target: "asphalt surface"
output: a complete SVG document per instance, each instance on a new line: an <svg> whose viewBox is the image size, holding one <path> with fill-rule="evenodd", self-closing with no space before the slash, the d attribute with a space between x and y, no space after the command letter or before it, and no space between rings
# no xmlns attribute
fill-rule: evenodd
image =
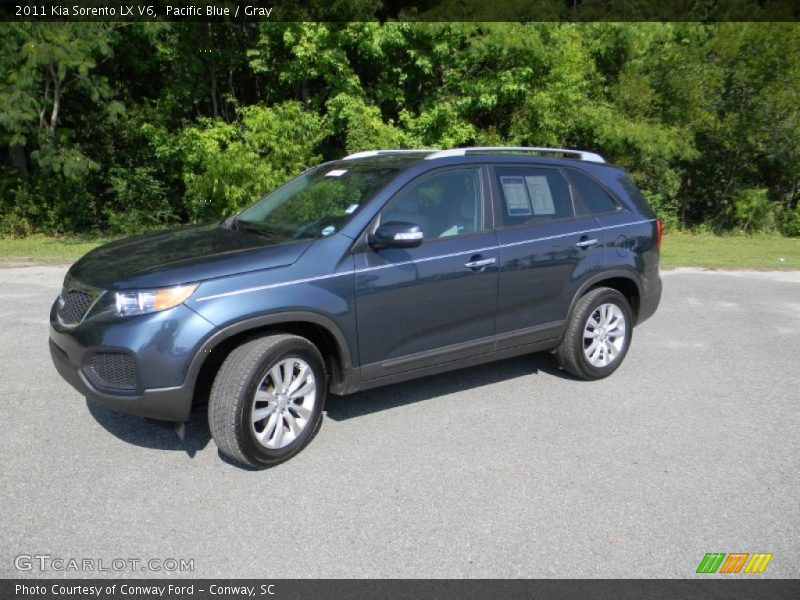
<svg viewBox="0 0 800 600"><path fill-rule="evenodd" d="M168 428L89 404L60 379L51 364L47 347L47 316L65 271L63 267L0 268L0 366L2 421L0 448L0 576L165 576L164 571L76 572L15 570L15 556L36 554L65 559L100 559L108 567L114 559L194 559L194 571L168 575L211 577L691 577L706 552L773 552L765 577L800 577L800 358L800 273L728 273L681 270L664 274L664 297L658 313L634 332L632 349L616 374L603 382L579 382L560 373L551 354L535 355L330 400L322 429L311 445L291 461L268 471L248 471L221 460L201 413L192 416L184 443Z"/></svg>

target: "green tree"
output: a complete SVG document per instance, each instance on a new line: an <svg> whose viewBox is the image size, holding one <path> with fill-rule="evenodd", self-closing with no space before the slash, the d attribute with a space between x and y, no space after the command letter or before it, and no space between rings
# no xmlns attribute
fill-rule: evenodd
<svg viewBox="0 0 800 600"><path fill-rule="evenodd" d="M0 232L105 230L126 233L233 212L318 160L336 158L347 152L383 147L444 147L464 145L559 145L595 150L630 171L647 199L669 226L708 224L717 229L776 229L792 235L800 234L800 29L792 23L453 23L377 22L371 18L385 10L377 0L337 1L317 10L318 22L105 24L101 23L6 23L0 41L0 208ZM513 2L505 6L510 19L537 14L589 16L603 10L602 3L588 1L570 8L555 0ZM325 15L349 16L352 22L325 22ZM643 15L649 8L637 0L630 9ZM470 2L475 17L487 3ZM309 17L308 11L297 5L297 19ZM734 0L725 9L739 10Z"/></svg>
<svg viewBox="0 0 800 600"><path fill-rule="evenodd" d="M328 132L325 120L313 112L304 111L299 103L290 101L269 108L254 106L240 109L240 121L230 124L218 119L206 119L180 133L178 142L185 157L185 168L183 176L190 215L194 220L211 218L239 210L321 159L315 150Z"/></svg>

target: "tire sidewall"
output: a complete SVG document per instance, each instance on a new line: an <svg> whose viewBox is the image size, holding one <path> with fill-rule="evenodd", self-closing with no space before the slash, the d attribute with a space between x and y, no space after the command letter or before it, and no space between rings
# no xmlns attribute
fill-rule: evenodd
<svg viewBox="0 0 800 600"><path fill-rule="evenodd" d="M241 439L242 449L254 462L267 465L282 461L299 452L311 439L319 429L326 396L326 380L324 364L318 352L310 343L298 338L290 338L280 342L266 351L251 374L245 390L244 397L240 399L240 408L238 416L238 424L242 433ZM291 357L299 358L305 361L311 368L315 378L317 394L313 411L309 422L299 436L285 447L278 449L269 449L260 444L256 438L250 422L252 407L255 401L255 394L257 387L270 368L282 360Z"/></svg>
<svg viewBox="0 0 800 600"><path fill-rule="evenodd" d="M631 343L634 324L630 305L622 294L612 289L606 289L599 293L592 296L589 302L582 306L575 316L580 328L580 335L576 335L575 342L576 346L574 350L582 368L591 379L598 379L606 377L615 371L622 363L627 353ZM584 341L583 334L588 318L602 304L615 304L623 313L625 320L625 342L622 350L611 364L604 367L596 367L589 362L584 352Z"/></svg>

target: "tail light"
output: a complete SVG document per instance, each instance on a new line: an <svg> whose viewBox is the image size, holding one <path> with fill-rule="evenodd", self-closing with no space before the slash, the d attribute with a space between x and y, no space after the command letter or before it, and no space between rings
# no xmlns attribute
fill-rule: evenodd
<svg viewBox="0 0 800 600"><path fill-rule="evenodd" d="M658 249L660 250L662 246L663 230L663 224L660 219L656 219L657 235L657 241Z"/></svg>

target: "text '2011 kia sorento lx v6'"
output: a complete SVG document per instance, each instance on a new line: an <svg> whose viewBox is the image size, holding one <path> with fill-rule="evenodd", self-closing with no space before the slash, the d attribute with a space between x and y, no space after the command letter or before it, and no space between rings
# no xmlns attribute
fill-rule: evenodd
<svg viewBox="0 0 800 600"><path fill-rule="evenodd" d="M629 349L633 327L654 314L662 293L658 264L662 227L628 175L593 153L570 150L519 148L474 148L437 151L368 151L312 168L236 215L214 223L143 235L97 247L72 266L51 312L50 349L59 374L88 399L132 414L180 423L187 421L194 403L207 401L211 434L223 453L246 465L265 468L293 456L309 442L321 423L326 393L343 394L536 351L554 351L562 367L577 378L600 379L617 370Z"/></svg>

